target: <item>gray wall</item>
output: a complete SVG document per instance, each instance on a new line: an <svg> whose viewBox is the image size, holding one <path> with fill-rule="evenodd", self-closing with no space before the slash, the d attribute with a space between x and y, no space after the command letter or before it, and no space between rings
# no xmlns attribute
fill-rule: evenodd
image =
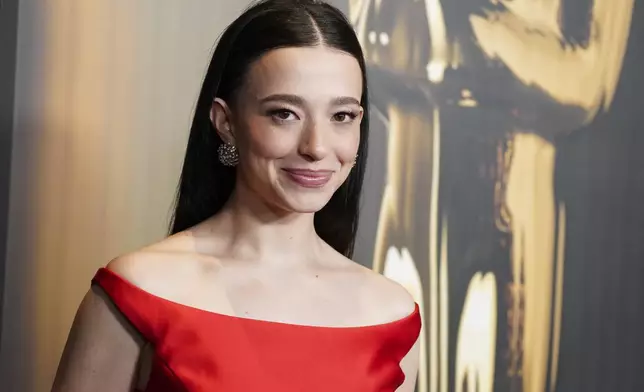
<svg viewBox="0 0 644 392"><path fill-rule="evenodd" d="M0 326L2 322L4 289L7 224L9 204L9 189L11 162L11 151L13 128L14 90L16 50L16 44L18 13L18 0L8 0L0 3L0 129ZM0 340L2 336L2 329L0 329Z"/></svg>

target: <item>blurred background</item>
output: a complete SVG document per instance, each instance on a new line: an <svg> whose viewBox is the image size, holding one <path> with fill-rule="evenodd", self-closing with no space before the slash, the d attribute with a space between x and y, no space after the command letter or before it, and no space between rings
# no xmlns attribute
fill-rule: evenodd
<svg viewBox="0 0 644 392"><path fill-rule="evenodd" d="M644 391L644 172L644 139L641 128L644 75L644 4L635 0L339 0L330 2L346 12L357 32L368 61L373 110L369 166L355 260L404 284L422 306L424 320L418 392ZM197 93L218 35L250 2L235 0L154 1L150 0L0 0L0 391L48 391L77 306L97 269L116 256L164 237Z"/></svg>

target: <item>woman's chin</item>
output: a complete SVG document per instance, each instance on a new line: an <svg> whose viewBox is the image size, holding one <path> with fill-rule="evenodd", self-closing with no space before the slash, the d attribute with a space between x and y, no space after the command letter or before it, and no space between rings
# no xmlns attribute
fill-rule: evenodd
<svg viewBox="0 0 644 392"><path fill-rule="evenodd" d="M315 213L321 210L329 201L332 196L324 193L316 194L312 194L290 194L285 197L285 203L288 207L289 210L298 213Z"/></svg>

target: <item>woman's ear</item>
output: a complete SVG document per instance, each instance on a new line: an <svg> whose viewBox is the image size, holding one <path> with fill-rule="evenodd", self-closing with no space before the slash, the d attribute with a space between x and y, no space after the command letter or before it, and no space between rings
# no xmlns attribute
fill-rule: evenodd
<svg viewBox="0 0 644 392"><path fill-rule="evenodd" d="M213 126L218 134L224 142L233 145L235 144L235 140L232 128L232 121L230 109L226 102L220 98L215 98L213 101L210 112L210 119Z"/></svg>

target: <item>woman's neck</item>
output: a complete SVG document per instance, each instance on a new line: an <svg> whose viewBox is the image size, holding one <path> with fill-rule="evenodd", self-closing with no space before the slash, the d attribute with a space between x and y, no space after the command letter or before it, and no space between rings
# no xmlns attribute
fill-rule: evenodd
<svg viewBox="0 0 644 392"><path fill-rule="evenodd" d="M216 235L219 248L228 256L234 259L247 260L253 260L284 266L302 264L317 259L316 255L320 254L323 247L323 242L314 231L314 213L299 213L289 212L270 205L249 190L242 187L238 187L222 210L210 220L207 224L212 234Z"/></svg>

